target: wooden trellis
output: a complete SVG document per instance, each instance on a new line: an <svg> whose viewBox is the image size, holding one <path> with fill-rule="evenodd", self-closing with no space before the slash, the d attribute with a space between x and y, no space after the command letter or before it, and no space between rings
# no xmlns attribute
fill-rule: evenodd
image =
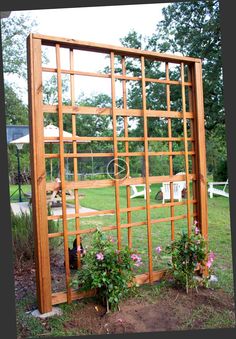
<svg viewBox="0 0 236 339"><path fill-rule="evenodd" d="M74 300L86 295L70 288L70 273L68 247L68 237L74 235L80 245L80 235L95 231L96 227L92 227L85 229L80 229L80 217L114 213L116 217L116 225L104 225L104 231L117 230L118 249L122 247L121 230L127 229L129 246L132 247L132 230L136 227L146 227L147 231L148 257L148 272L135 277L140 284L149 283L158 280L162 277L163 271L154 271L152 253L152 228L154 224L169 222L171 229L171 239L174 240L176 220L185 220L189 233L194 219L198 220L202 234L206 239L208 233L207 224L206 158L205 153L204 116L201 59L171 55L81 41L31 34L28 38L28 55L31 155L32 187L32 196L35 238L35 245L37 276L37 292L39 309L41 313L49 312L53 305ZM78 177L78 158L92 156L107 156L116 158L123 157L129 166L130 157L144 157L145 163L145 177L128 177L121 181L109 179L80 181ZM75 94L75 75L111 79L111 107L106 108L92 107L83 107L76 105ZM115 209L100 211L79 213L79 192L81 188L111 187L115 187ZM66 291L52 293L51 282L49 239L63 237L65 265ZM91 136L87 137L76 135L76 116L85 114L102 115L108 115L112 117L113 129L113 135L108 137ZM106 73L95 73L76 70L74 62L76 50L108 54L110 58L110 71ZM59 150L57 154L45 152L43 129L45 113L56 114L58 118L59 138L53 137L51 141L59 142ZM166 110L154 110L147 107L147 92L146 87L148 83L158 83L165 86ZM44 105L43 100L43 88L42 75L48 72L55 74L57 78L57 87L58 101L56 105ZM77 141L109 141L113 143L113 152L93 154L87 153L79 153L77 147ZM170 181L171 201L164 204L150 204L150 185ZM149 156L167 156L169 160L169 175L149 176ZM135 109L129 108L127 102L127 81L138 81L141 85L142 91L141 95L142 107ZM48 215L47 202L47 192L60 188L62 193L62 214L58 216ZM149 137L148 132L148 118L166 118L169 134L165 137ZM130 200L130 185L146 184L146 206L132 207ZM47 182L46 178L45 159L59 159L61 183ZM165 79L149 78L145 71L145 62L156 61L164 63L165 67ZM143 136L129 138L128 117L143 117ZM50 46L54 48L56 59L56 67L42 67L42 46ZM173 185L174 181L186 181L187 191L186 201L175 202L173 198ZM139 59L141 65L140 76L131 76L126 73L126 65L125 61L127 57ZM182 110L178 111L172 110L171 101L171 86L179 86ZM65 74L69 76L70 88L70 104L64 105L62 98L62 78ZM185 174L174 175L173 168L173 158L177 155L183 155L185 163ZM73 190L75 198L75 213L68 216L66 206L66 190ZM63 138L63 119L64 115L70 115L72 123L72 138ZM63 232L48 233L48 221L60 219L63 225ZM170 208L170 217L151 219L151 209ZM183 135L179 137L172 136L172 119L180 119L183 127ZM149 142L168 142L168 151L154 152L149 150ZM65 158L72 158L74 171L72 181L67 181L65 175ZM117 107L116 98L116 83L118 79L122 84L123 102L122 107ZM170 75L170 62L180 66L180 80L171 80ZM140 152L129 152L129 145L131 141L143 142L145 148ZM132 222L132 212L146 210L146 221ZM120 186L126 186L127 208L120 208ZM67 69L62 68L62 59L61 52L62 48L69 52L69 65ZM124 136L117 135L117 117L124 117ZM187 205L187 214L175 215L174 206ZM182 141L184 145L184 151L173 151L173 143ZM68 217L74 218L76 227L74 231L68 230ZM115 61L117 57L121 58L121 73L116 73L115 68ZM65 141L72 145L72 153L65 153L64 148ZM121 213L127 213L127 223L122 225L121 218ZM124 142L126 152L120 152L118 146L120 141ZM190 172L189 165L190 157L192 165ZM189 121L190 131L186 128ZM80 259L78 255L78 265Z"/></svg>

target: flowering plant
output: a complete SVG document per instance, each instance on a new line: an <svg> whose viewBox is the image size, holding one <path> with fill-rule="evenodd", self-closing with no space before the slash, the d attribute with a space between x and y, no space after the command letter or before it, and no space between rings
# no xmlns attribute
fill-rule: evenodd
<svg viewBox="0 0 236 339"><path fill-rule="evenodd" d="M195 287L196 288L203 280L196 276L196 271L202 272L205 266L209 269L212 265L215 258L215 254L212 251L208 252L207 245L206 241L200 233L200 230L197 225L197 222L195 221L190 235L183 231L179 239L173 241L166 249L167 253L172 254L172 259L170 263L171 268L171 272L175 281L176 285L184 286L186 290L186 293L188 293L189 288ZM204 278L206 280L210 277L209 276Z"/></svg>
<svg viewBox="0 0 236 339"><path fill-rule="evenodd" d="M81 290L86 290L96 289L97 295L106 307L108 312L117 308L119 304L120 299L126 295L128 291L128 287L134 287L134 274L133 267L142 265L142 260L140 256L127 248L127 247L118 251L115 247L114 239L110 236L105 236L98 228L97 231L93 234L90 247L87 249L86 254L81 259L82 264L80 269L78 270L77 279L73 280L72 285L76 286L80 286Z"/></svg>

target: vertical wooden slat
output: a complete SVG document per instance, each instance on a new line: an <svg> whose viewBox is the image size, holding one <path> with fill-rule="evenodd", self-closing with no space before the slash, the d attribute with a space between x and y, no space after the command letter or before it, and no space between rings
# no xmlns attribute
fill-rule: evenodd
<svg viewBox="0 0 236 339"><path fill-rule="evenodd" d="M65 175L64 154L63 131L63 124L62 101L62 84L61 73L60 50L60 45L56 43L56 54L57 76L58 98L58 111L59 133L59 146L60 152L59 156L60 164L60 177L61 181L62 203L62 215L63 225L64 247L65 266L66 276L67 301L67 302L71 304L71 298L70 275L69 259L68 246L68 232L67 213L66 200L65 179Z"/></svg>
<svg viewBox="0 0 236 339"><path fill-rule="evenodd" d="M115 86L114 67L114 52L111 52L110 56L111 76L111 85L112 105L112 109L113 131L113 144L114 150L113 148L115 163L114 161L115 182L115 189L116 211L116 215L117 233L118 249L121 249L121 231L120 224L121 226L120 215L120 190L118 176L118 156L117 135L117 123L116 118L117 120L116 113L115 109L116 107Z"/></svg>
<svg viewBox="0 0 236 339"><path fill-rule="evenodd" d="M196 116L194 116L194 119L190 119L191 136L194 140L191 142L192 150L192 151L196 152L196 129L195 127L196 123ZM189 111L194 112L195 112L194 99L194 91L193 91L191 86L189 86L188 89L189 109ZM197 189L196 180L192 180L192 198L193 200L197 199ZM198 174L197 173L197 169L196 162L197 164L196 154L195 152L195 155L192 155L192 173ZM192 74L193 68L190 66L188 66L188 81L191 82L193 81L193 77ZM193 204L193 213L197 213L197 217L195 217L195 220L198 220L198 204Z"/></svg>
<svg viewBox="0 0 236 339"><path fill-rule="evenodd" d="M48 229L47 212L46 189L46 174L44 158L44 132L42 105L42 81L41 48L41 39L32 39L32 35L30 35L27 41L28 45L28 75L29 97L29 118L30 122L29 127L30 134L31 172L32 200L32 204L35 245L36 282L37 290L37 295L39 311L42 313L46 313L52 311L51 290L51 280L50 265L49 250Z"/></svg>
<svg viewBox="0 0 236 339"><path fill-rule="evenodd" d="M151 284L153 281L153 272L152 251L152 245L151 224L150 203L150 193L149 188L150 190L149 179L149 168L148 147L148 139L147 141L148 135L147 117L146 112L146 93L145 72L145 63L144 58L145 57L141 56L141 62L142 84L142 102L143 108L144 130L144 142L145 164L145 173L146 195L146 208L147 224L148 246L149 268L149 280Z"/></svg>
<svg viewBox="0 0 236 339"><path fill-rule="evenodd" d="M167 111L169 111L171 110L170 103L170 86L168 83L166 86L166 97ZM170 176L173 176L173 157L171 154L169 157L169 172ZM172 123L171 118L168 118L168 137L171 138L172 136ZM172 220L171 223L171 240L173 241L175 237L174 220ZM170 182L170 191L171 203L175 202L174 201L173 182ZM166 63L166 80L169 81L169 65L170 64ZM172 206L170 207L171 217L174 217L174 206ZM172 146L172 141L169 141L168 146L169 144L169 152L172 152L173 147Z"/></svg>
<svg viewBox="0 0 236 339"><path fill-rule="evenodd" d="M202 66L200 62L195 63L194 70L194 84L196 105L196 109L197 133L197 144L198 148L197 152L198 156L198 194L199 216L199 225L201 232L205 239L209 238L208 237L207 201L207 181L206 158L205 131L204 118L203 88L202 87Z"/></svg>
<svg viewBox="0 0 236 339"><path fill-rule="evenodd" d="M126 84L126 80L122 80L123 100L123 107L126 111L127 109L127 101ZM126 194L127 204L127 208L131 208L131 198L130 200L131 193L130 186L126 186ZM128 118L126 115L124 118L124 135L127 139L128 137ZM129 248L132 248L132 229L130 226L128 229L128 244ZM125 57L123 55L122 60L122 75L126 75ZM127 211L127 222L129 225L132 221L131 220L131 211ZM129 153L129 142L125 140L125 152ZM126 156L125 159L126 162L129 169L129 156Z"/></svg>
<svg viewBox="0 0 236 339"><path fill-rule="evenodd" d="M188 150L187 131L186 112L186 101L185 94L184 75L184 64L182 61L181 66L181 82L182 102L183 119L184 137L184 151L185 163L186 177L187 197L187 217L188 229L188 233L190 236L192 226L191 221L190 199L190 194L189 175L189 169Z"/></svg>
<svg viewBox="0 0 236 339"><path fill-rule="evenodd" d="M70 76L71 105L74 106L75 104L75 89L74 76L72 73ZM79 268L81 265L81 253L82 252L78 251L78 247L80 247L81 243L80 234L77 234L76 238L77 242L77 267ZM74 178L74 182L78 182L78 158L73 158ZM79 211L79 191L78 189L74 189L75 203L75 213L78 215ZM72 132L73 138L76 137L76 114L72 114ZM74 70L74 53L73 49L70 49L70 70ZM80 227L80 217L78 216L75 219L76 232L77 230L79 233ZM76 140L73 140L73 154L77 154L77 144Z"/></svg>

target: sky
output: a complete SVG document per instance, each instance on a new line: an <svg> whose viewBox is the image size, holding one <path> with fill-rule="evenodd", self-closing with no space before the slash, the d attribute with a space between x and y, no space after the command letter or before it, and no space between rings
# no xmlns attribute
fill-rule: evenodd
<svg viewBox="0 0 236 339"><path fill-rule="evenodd" d="M153 35L157 24L162 18L161 9L168 4L142 4L140 5L110 6L79 8L71 8L44 10L37 10L12 12L11 16L15 15L28 14L37 21L38 25L34 32L36 33L74 39L121 46L120 38L126 36L130 30L134 30L143 35L143 37ZM27 84L16 79L21 88L21 99L27 104ZM84 78L84 86L83 91L87 96L89 93L89 85ZM91 65L97 61L89 60ZM86 64L86 58L84 58L82 63ZM106 88L105 92L109 92L109 88L105 86Z"/></svg>
<svg viewBox="0 0 236 339"><path fill-rule="evenodd" d="M151 35L154 31L157 23L162 17L161 10L165 4L143 4L141 5L111 6L79 8L70 8L46 10L27 11L32 15L36 17L39 24L37 31L42 34L59 36L81 40L91 41L111 44L116 45L121 45L119 39L127 34L132 29L136 30L144 35Z"/></svg>

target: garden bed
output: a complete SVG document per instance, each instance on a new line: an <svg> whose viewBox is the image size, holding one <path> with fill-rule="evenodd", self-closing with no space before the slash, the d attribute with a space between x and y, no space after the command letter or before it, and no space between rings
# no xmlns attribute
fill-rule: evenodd
<svg viewBox="0 0 236 339"><path fill-rule="evenodd" d="M165 282L156 283L151 286L147 285L139 287L136 295L131 297L127 300L121 302L119 311L107 314L105 308L101 306L97 303L95 298L86 299L74 302L70 305L59 305L63 310L63 316L41 320L32 318L27 312L37 308L35 297L35 269L30 265L25 264L21 269L15 272L15 290L18 312L18 338L24 338L30 336L36 331L35 336L46 335L50 336L63 335L104 334L127 333L150 332L191 329L235 327L234 302L233 297L219 288L200 288L198 293L194 290L187 295L184 290L179 290L170 286ZM24 307L20 306L24 301Z"/></svg>

